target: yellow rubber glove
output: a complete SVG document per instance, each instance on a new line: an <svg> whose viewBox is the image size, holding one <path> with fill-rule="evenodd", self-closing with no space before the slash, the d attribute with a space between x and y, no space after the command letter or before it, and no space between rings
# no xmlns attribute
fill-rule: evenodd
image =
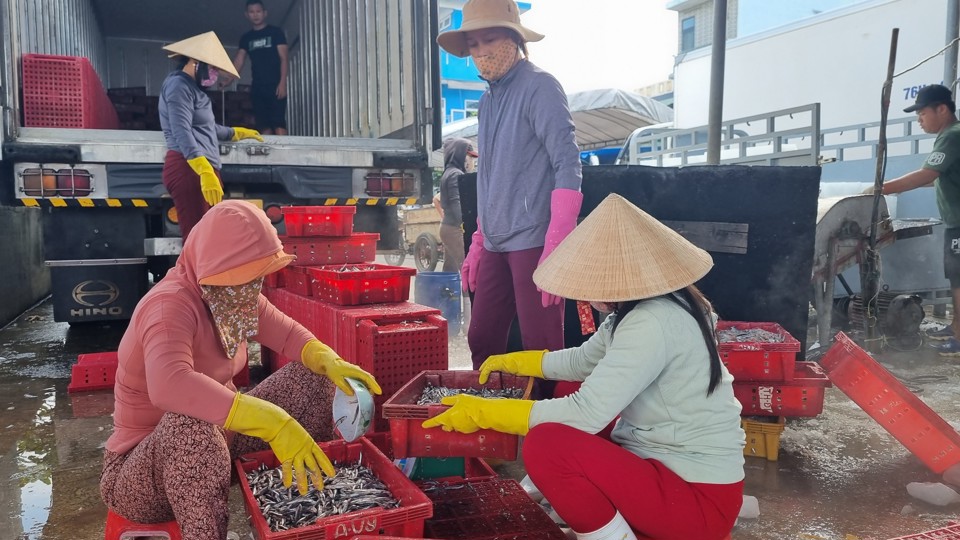
<svg viewBox="0 0 960 540"><path fill-rule="evenodd" d="M442 427L444 431L456 431L462 433L473 433L481 429L492 429L499 432L525 436L529 430L529 416L535 402L531 400L509 399L489 399L463 394L443 398L441 403L452 407L439 415L422 423L422 428Z"/></svg>
<svg viewBox="0 0 960 540"><path fill-rule="evenodd" d="M345 379L347 377L359 380L374 394L379 395L383 392L374 377L361 368L342 359L329 347L318 340L310 340L304 347L301 353L301 360L312 372L327 377L346 394L351 396L355 393Z"/></svg>
<svg viewBox="0 0 960 540"><path fill-rule="evenodd" d="M542 367L542 359L547 350L530 350L489 356L480 367L479 384L485 384L491 372L496 371L517 375L544 378Z"/></svg>
<svg viewBox="0 0 960 540"><path fill-rule="evenodd" d="M204 156L200 156L186 161L200 178L201 192L206 202L211 206L218 204L223 199L223 190L221 186L220 181L208 159Z"/></svg>
<svg viewBox="0 0 960 540"><path fill-rule="evenodd" d="M237 393L231 410L223 427L228 430L258 438L268 443L281 463L283 483L285 487L290 487L292 480L292 473L296 475L298 490L302 496L308 492L307 473L316 489L323 490L323 481L320 472L331 478L336 474L332 463L305 429L283 409L270 402L243 394Z"/></svg>
<svg viewBox="0 0 960 540"><path fill-rule="evenodd" d="M265 142L261 135L258 131L246 128L240 127L233 127L234 134L231 140L233 141L237 141L245 139L254 139L260 142Z"/></svg>

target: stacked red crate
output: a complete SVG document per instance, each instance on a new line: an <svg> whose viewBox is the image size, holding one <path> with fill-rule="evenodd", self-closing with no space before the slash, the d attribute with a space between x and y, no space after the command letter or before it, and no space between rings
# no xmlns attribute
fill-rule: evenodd
<svg viewBox="0 0 960 540"><path fill-rule="evenodd" d="M24 122L25 127L47 127L85 129L119 129L119 123L116 111L95 70L87 58L82 57L33 54L25 54L22 59L22 79Z"/></svg>
<svg viewBox="0 0 960 540"><path fill-rule="evenodd" d="M826 374L815 362L796 362L796 356L801 344L777 323L740 322L720 321L717 326L720 358L734 378L734 392L743 407L742 416L801 417L812 417L822 412L825 387L832 386ZM725 337L736 330L744 332L755 331L764 331L781 336L778 342L732 340Z"/></svg>
<svg viewBox="0 0 960 540"><path fill-rule="evenodd" d="M375 376L384 392L374 400L378 408L395 392L422 371L448 369L447 322L437 309L408 302L411 278L417 273L414 269L375 264L377 233L352 233L355 207L332 207L289 207L283 209L286 235L281 237L285 251L297 256L297 261L280 274L265 281L265 295L275 306L301 324L345 359L360 366ZM263 350L264 365L272 372L291 361L271 351ZM388 423L378 413L375 425L377 431L388 430Z"/></svg>

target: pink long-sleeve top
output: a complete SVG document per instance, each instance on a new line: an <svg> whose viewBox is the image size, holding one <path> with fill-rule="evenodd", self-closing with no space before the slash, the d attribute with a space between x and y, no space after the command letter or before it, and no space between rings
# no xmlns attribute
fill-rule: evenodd
<svg viewBox="0 0 960 540"><path fill-rule="evenodd" d="M115 390L114 431L105 446L109 452L126 453L152 432L165 412L179 413L218 425L224 425L236 394L232 379L247 364L247 348L244 342L233 359L226 357L211 315L202 297L198 280L278 252L282 247L274 229L260 210L252 207L256 212L235 205L248 203L226 201L210 210L193 230L175 267L140 301L119 346ZM299 358L304 345L313 337L310 332L275 308L261 295L258 301L259 314L257 342L290 358Z"/></svg>

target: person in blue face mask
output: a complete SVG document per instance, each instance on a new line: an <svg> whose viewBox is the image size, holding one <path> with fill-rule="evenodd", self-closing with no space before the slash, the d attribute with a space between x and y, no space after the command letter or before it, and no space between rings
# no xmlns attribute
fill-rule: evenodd
<svg viewBox="0 0 960 540"><path fill-rule="evenodd" d="M191 230L209 208L223 200L223 190L220 174L221 164L219 150L219 142L247 139L263 140L257 131L241 127L227 127L216 124L211 102L204 90L216 85L221 70L236 77L237 71L215 33L211 31L162 47L176 59L177 68L167 76L162 85L159 102L159 116L167 147L162 176L163 183L174 202L182 237L185 242Z"/></svg>

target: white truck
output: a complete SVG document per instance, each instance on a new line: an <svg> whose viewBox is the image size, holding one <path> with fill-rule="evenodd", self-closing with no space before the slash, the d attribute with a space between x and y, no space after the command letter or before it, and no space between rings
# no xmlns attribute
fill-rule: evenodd
<svg viewBox="0 0 960 540"><path fill-rule="evenodd" d="M0 27L4 28L0 49L0 104L2 111L0 170L0 204L36 207L44 214L44 254L51 271L55 318L70 323L128 318L147 285L148 273L161 277L180 249L174 210L160 179L166 144L155 120L155 102L165 75L175 67L160 46L213 29L232 55L241 34L249 28L241 2L174 0L159 2L131 2L124 0L0 0ZM268 0L269 22L284 29L289 45L289 137L267 136L264 143L224 143L220 147L226 198L250 200L261 206L282 233L282 205L357 205L356 230L380 233L380 246L392 249L398 244L397 204L427 203L433 193L428 154L440 144L440 116L436 0L352 0L348 2L316 2L308 0ZM45 107L63 106L63 94L78 93L73 78L26 82L21 61L29 54L60 55L86 58L110 95L120 116L134 112L147 122L128 122L125 130L60 128L54 122L38 127L23 106L26 93L49 92ZM231 126L232 109L250 103L239 87L213 96L218 121ZM77 103L62 111L69 117L88 104Z"/></svg>
<svg viewBox="0 0 960 540"><path fill-rule="evenodd" d="M722 163L821 166L821 197L855 194L874 182L879 129L881 88L885 78L893 28L899 28L896 72L906 72L894 79L887 130L888 144L885 176L888 180L920 167L932 147L934 136L921 132L914 114L902 113L924 85L943 82L944 55L905 71L943 48L948 3L941 0L863 0L754 34L735 37L727 41L724 78ZM679 54L674 73L675 120L672 125L633 134L621 153L621 163L669 166L702 163L706 152L706 124L708 119L711 55L710 46ZM920 292L931 302L942 302L949 285L942 274L942 227L934 227L932 235L889 246L884 250L882 284L892 291ZM891 217L897 219L938 218L933 189L920 189L886 199ZM756 3L742 4L735 16L741 21L764 14L743 12L744 8L768 9ZM845 273L846 282L856 290L860 281L854 270Z"/></svg>

